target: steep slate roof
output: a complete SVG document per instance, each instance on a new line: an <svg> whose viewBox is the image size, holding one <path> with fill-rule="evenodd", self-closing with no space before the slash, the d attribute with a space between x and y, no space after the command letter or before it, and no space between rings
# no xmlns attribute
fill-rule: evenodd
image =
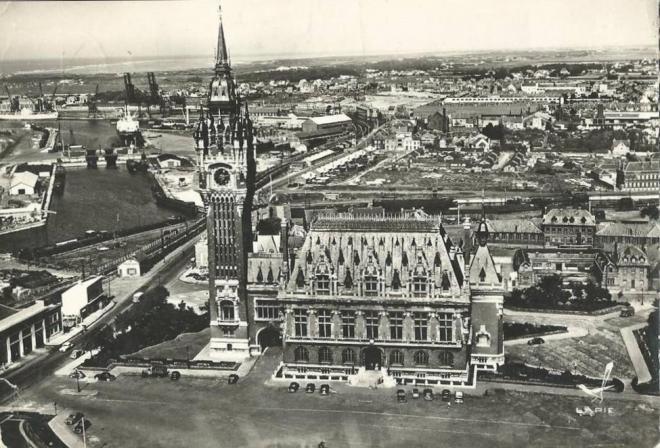
<svg viewBox="0 0 660 448"><path fill-rule="evenodd" d="M603 225L600 230L597 231L596 236L627 236L653 238L660 238L660 224L656 223L633 223L611 222Z"/></svg>
<svg viewBox="0 0 660 448"><path fill-rule="evenodd" d="M300 285L320 273L336 276L341 294L351 294L363 275L381 275L388 290L393 282L402 284L402 290L415 274L430 276L436 288L440 289L449 282L452 295L460 295L464 281L463 251L455 247L442 226L439 217L409 214L392 216L364 216L348 214L321 215L313 222L303 245L299 251L286 290L292 293L300 289Z"/></svg>
<svg viewBox="0 0 660 448"><path fill-rule="evenodd" d="M537 234L542 232L532 221L524 219L502 219L500 220L487 220L486 224L490 233L533 233Z"/></svg>
<svg viewBox="0 0 660 448"><path fill-rule="evenodd" d="M591 225L595 225L595 217L586 210L578 209L551 209L543 217L543 225L574 225L578 226Z"/></svg>

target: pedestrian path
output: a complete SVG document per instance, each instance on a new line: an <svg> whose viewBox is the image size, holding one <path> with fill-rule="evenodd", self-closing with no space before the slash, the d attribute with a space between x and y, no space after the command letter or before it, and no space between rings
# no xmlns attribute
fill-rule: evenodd
<svg viewBox="0 0 660 448"><path fill-rule="evenodd" d="M645 360L642 354L636 339L632 331L643 328L648 324L644 323L638 324L623 328L620 329L621 334L638 379L638 383L641 384L651 381L652 378Z"/></svg>

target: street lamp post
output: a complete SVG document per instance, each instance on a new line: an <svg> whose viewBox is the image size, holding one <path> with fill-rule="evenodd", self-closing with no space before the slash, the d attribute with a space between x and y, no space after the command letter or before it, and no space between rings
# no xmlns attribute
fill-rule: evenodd
<svg viewBox="0 0 660 448"><path fill-rule="evenodd" d="M81 392L79 380L79 377L80 375L78 371L76 371L76 375L77 391L79 393Z"/></svg>
<svg viewBox="0 0 660 448"><path fill-rule="evenodd" d="M87 447L86 442L86 438L85 421L85 417L83 414L81 420L82 424L82 428L83 442L83 447L85 448Z"/></svg>

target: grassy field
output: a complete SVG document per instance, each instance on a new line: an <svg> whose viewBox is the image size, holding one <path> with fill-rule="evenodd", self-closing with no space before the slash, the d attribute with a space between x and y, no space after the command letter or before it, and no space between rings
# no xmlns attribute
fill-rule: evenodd
<svg viewBox="0 0 660 448"><path fill-rule="evenodd" d="M529 346L525 344L508 346L506 351L511 361L526 362L532 365L563 371L569 369L585 375L596 376L601 376L605 366L610 360L614 362L613 376L632 378L635 372L622 339L618 330L610 329L593 330L588 336L580 338L573 338L554 341L550 340L542 345Z"/></svg>
<svg viewBox="0 0 660 448"><path fill-rule="evenodd" d="M198 353L209 343L210 337L210 327L197 333L184 333L172 340L163 342L153 346L147 347L128 356L149 358L153 359L158 358L187 359L188 355L192 359Z"/></svg>

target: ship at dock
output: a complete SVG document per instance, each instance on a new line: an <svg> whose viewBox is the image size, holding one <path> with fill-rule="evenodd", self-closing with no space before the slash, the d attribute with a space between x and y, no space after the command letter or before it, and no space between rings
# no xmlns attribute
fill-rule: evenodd
<svg viewBox="0 0 660 448"><path fill-rule="evenodd" d="M129 112L128 107L125 107L122 117L117 121L116 126L117 133L121 141L122 146L131 147L129 146L138 147L142 147L144 143L144 139L141 133L139 121Z"/></svg>

